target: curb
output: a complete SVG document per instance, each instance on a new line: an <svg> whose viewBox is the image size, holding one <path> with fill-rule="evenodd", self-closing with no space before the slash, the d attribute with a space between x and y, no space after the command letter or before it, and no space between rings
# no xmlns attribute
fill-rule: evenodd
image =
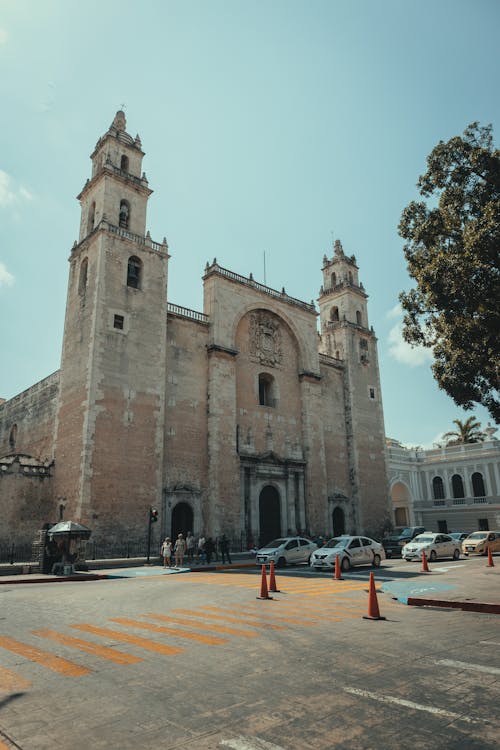
<svg viewBox="0 0 500 750"><path fill-rule="evenodd" d="M0 585L9 585L40 583L48 583L74 581L87 581L104 579L108 577L107 575L93 574L83 574L79 575L73 575L58 577L36 578L37 577L27 578L20 577L18 581L11 578L7 580L2 580L0 577Z"/></svg>
<svg viewBox="0 0 500 750"><path fill-rule="evenodd" d="M82 573L66 576L46 577L42 578L34 576L32 577L23 577L23 574L18 574L19 577L4 577L0 576L0 585L36 584L43 583L48 583L74 581L82 582L96 580L122 578L121 576L116 576L112 574L102 573ZM224 571L229 569L250 568L254 568L256 563L249 563L245 562L240 564L236 563L225 565L204 566L189 568L189 572L209 572Z"/></svg>
<svg viewBox="0 0 500 750"><path fill-rule="evenodd" d="M409 597L407 600L407 604L411 606L427 606L445 608L459 609L463 611L468 611L493 614L500 614L500 604L486 603L467 601L453 601L447 600L429 599Z"/></svg>

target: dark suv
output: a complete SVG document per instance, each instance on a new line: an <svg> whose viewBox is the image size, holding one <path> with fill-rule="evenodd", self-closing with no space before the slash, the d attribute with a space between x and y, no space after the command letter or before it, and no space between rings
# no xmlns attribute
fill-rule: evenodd
<svg viewBox="0 0 500 750"><path fill-rule="evenodd" d="M425 527L419 526L413 527L395 527L389 535L382 540L382 544L385 550L387 559L388 558L401 556L402 547L418 535L426 531Z"/></svg>

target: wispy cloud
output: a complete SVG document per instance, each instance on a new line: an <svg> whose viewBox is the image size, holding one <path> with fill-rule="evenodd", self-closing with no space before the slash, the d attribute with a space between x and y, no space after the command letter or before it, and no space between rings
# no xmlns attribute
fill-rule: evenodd
<svg viewBox="0 0 500 750"><path fill-rule="evenodd" d="M388 336L389 352L392 357L399 362L410 367L417 367L425 365L432 361L432 351L422 346L412 346L405 341L402 334L403 326L403 311L399 303L387 312L387 318L398 320L390 330Z"/></svg>
<svg viewBox="0 0 500 750"><path fill-rule="evenodd" d="M33 195L24 187L22 185L18 186L14 185L13 181L8 173L0 169L0 207L6 207L14 205L24 201L29 201L33 199Z"/></svg>
<svg viewBox="0 0 500 750"><path fill-rule="evenodd" d="M4 264L0 260L0 288L4 286L11 286L14 282L14 276L9 272Z"/></svg>
<svg viewBox="0 0 500 750"><path fill-rule="evenodd" d="M8 34L6 30L0 27L0 45L4 44L6 43L8 38Z"/></svg>

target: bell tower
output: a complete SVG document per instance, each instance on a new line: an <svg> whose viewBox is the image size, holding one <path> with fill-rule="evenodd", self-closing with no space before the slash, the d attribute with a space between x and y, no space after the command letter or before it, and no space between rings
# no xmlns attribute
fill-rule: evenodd
<svg viewBox="0 0 500 750"><path fill-rule="evenodd" d="M321 340L321 352L343 362L344 406L351 495L355 512L357 531L370 535L376 534L388 511L388 490L385 451L385 435L378 360L377 340L373 328L369 326L367 303L368 297L360 280L355 255L347 256L339 239L334 241L332 258L323 258L323 280L318 301L320 310Z"/></svg>
<svg viewBox="0 0 500 750"><path fill-rule="evenodd" d="M166 308L168 249L166 241L155 243L146 229L147 202L152 192L142 168L143 151L139 135L134 138L127 133L124 112L118 111L109 129L98 141L92 155L92 173L78 197L81 205L80 234L71 252L61 369L56 439L55 497L65 499L66 514L92 528L96 537L143 533L149 505L161 505L166 347Z"/></svg>

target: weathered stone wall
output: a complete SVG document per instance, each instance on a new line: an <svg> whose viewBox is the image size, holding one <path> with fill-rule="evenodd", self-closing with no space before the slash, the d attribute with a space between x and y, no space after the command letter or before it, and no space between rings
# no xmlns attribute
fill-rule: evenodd
<svg viewBox="0 0 500 750"><path fill-rule="evenodd" d="M9 544L13 542L17 545L30 544L43 523L47 522L56 523L56 518L53 497L51 466L24 455L19 455L0 458L0 511L1 515L0 532L0 544Z"/></svg>
<svg viewBox="0 0 500 750"><path fill-rule="evenodd" d="M53 460L54 426L56 415L60 372L58 371L9 400L4 401L0 406L0 456L12 453L24 453L43 460ZM15 425L14 434L11 442L11 434Z"/></svg>
<svg viewBox="0 0 500 750"><path fill-rule="evenodd" d="M192 531L196 535L206 531L208 527L207 491L208 487L207 466L207 354L208 324L180 315L169 315L167 326L167 349L164 450L163 471L163 483L165 495L164 522L164 532L170 535L171 514L178 502L189 502L194 514Z"/></svg>
<svg viewBox="0 0 500 750"><path fill-rule="evenodd" d="M149 506L161 504L165 384L166 315L165 306L167 253L153 251L141 244L100 231L73 252L63 350L63 373L58 429L55 480L58 494L66 497L66 516L74 518L93 529L95 539L134 538L145 534ZM127 286L127 265L130 256L138 257L143 264L139 289ZM85 252L89 259L87 290L83 296L77 276L80 256ZM114 326L114 315L123 317L123 328Z"/></svg>

